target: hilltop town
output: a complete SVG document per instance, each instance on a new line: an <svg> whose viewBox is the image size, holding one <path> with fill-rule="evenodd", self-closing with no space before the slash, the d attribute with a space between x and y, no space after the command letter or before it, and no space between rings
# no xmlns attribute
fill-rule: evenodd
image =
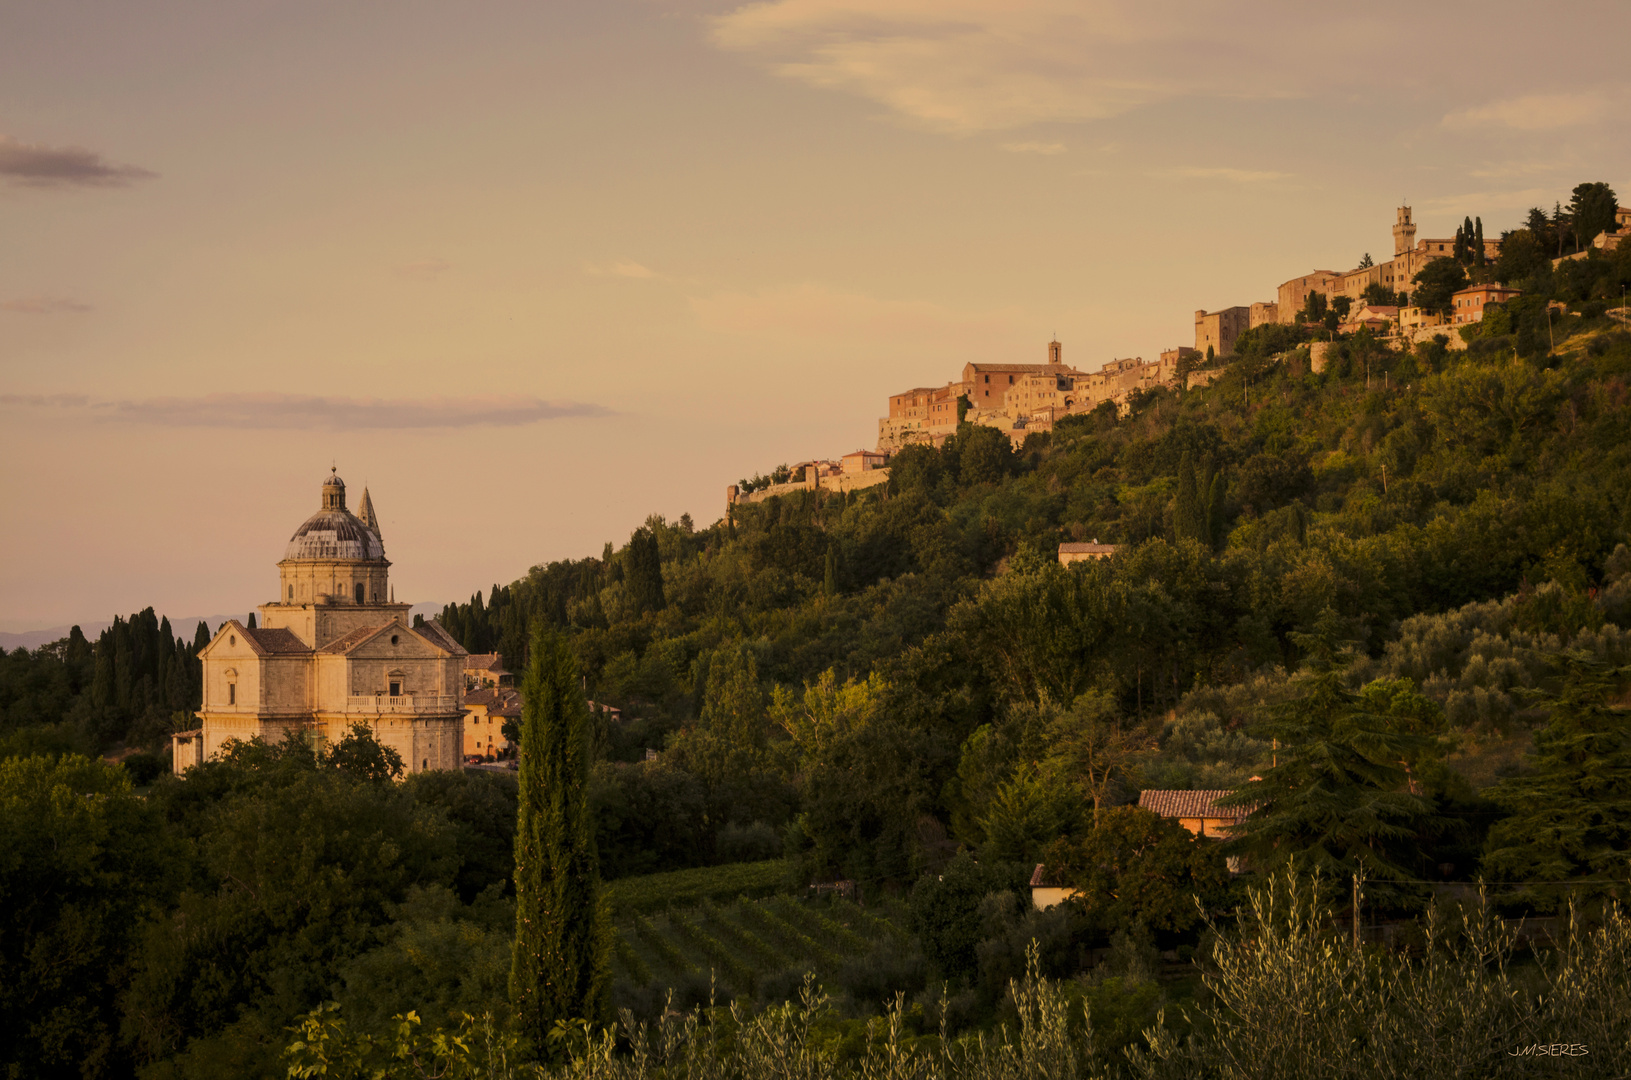
<svg viewBox="0 0 1631 1080"><path fill-rule="evenodd" d="M1046 363L968 363L958 379L941 386L916 387L890 396L886 415L878 420L877 451L884 455L913 443L941 444L963 420L1004 430L1017 447L1030 434L1051 431L1057 419L1111 405L1124 414L1134 393L1161 387L1207 385L1233 355L1242 333L1266 325L1311 325L1331 338L1364 330L1395 345L1445 335L1451 349L1464 346L1464 338L1445 332L1481 320L1486 310L1519 294L1495 281L1472 284L1451 294L1447 312L1407 301L1420 273L1435 260L1460 258L1483 267L1500 257L1502 240L1484 238L1481 221L1470 222L1451 237L1418 239L1411 206L1400 206L1392 229L1394 255L1383 263L1366 258L1349 271L1314 270L1280 283L1272 300L1194 312L1194 345L1163 350L1154 362L1138 357L1112 360L1093 373L1065 365L1060 341L1048 343ZM1611 253L1631 231L1631 206L1617 208L1613 228L1597 235L1591 246ZM1320 343L1314 343L1312 362L1320 369ZM1555 261L1584 257L1586 249Z"/></svg>
<svg viewBox="0 0 1631 1080"><path fill-rule="evenodd" d="M1127 414L1138 394L1164 388L1190 389L1208 385L1225 371L1243 334L1269 325L1295 329L1306 336L1310 369L1320 372L1333 342L1362 331L1395 349L1442 336L1448 349L1465 348L1466 335L1458 332L1521 293L1495 278L1504 240L1484 238L1481 219L1467 219L1452 237L1419 238L1411 206L1399 206L1392 229L1393 257L1379 263L1366 254L1359 265L1344 272L1316 269L1279 283L1274 299L1194 312L1194 343L1163 350L1153 362L1137 357L1112 359L1093 372L1067 365L1061 341L1049 341L1041 363L971 362L943 385L914 387L889 396L873 449L857 449L835 460L808 459L726 488L726 509L799 490L854 491L886 482L891 455L910 444L940 445L965 422L999 429L1019 448L1030 435L1051 432L1059 419L1108 407ZM1592 249L1613 253L1631 232L1631 207L1617 206L1611 224L1578 251L1549 260L1555 264L1586 257ZM1462 286L1427 303L1421 274L1440 259L1468 267Z"/></svg>

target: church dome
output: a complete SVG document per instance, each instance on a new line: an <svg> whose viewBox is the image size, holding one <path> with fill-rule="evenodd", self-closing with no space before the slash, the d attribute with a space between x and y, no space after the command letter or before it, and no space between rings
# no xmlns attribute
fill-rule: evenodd
<svg viewBox="0 0 1631 1080"><path fill-rule="evenodd" d="M385 554L378 533L345 508L345 485L335 472L322 485L322 508L308 519L295 531L286 548L283 560L382 560Z"/></svg>

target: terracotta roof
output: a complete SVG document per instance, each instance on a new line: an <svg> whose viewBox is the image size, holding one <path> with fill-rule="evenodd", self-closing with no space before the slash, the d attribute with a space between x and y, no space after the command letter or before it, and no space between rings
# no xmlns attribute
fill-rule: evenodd
<svg viewBox="0 0 1631 1080"><path fill-rule="evenodd" d="M468 656L467 652L436 619L429 619L411 629L432 644L441 648L455 656Z"/></svg>
<svg viewBox="0 0 1631 1080"><path fill-rule="evenodd" d="M475 706L491 706L498 697L497 691L488 688L466 691L463 702L466 707Z"/></svg>
<svg viewBox="0 0 1631 1080"><path fill-rule="evenodd" d="M1118 550L1120 545L1082 542L1072 542L1068 543L1059 543L1058 548L1059 553L1112 554Z"/></svg>
<svg viewBox="0 0 1631 1080"><path fill-rule="evenodd" d="M502 659L501 654L493 653L469 654L463 666L465 671L502 669Z"/></svg>
<svg viewBox="0 0 1631 1080"><path fill-rule="evenodd" d="M246 638L260 646L260 650L270 654L306 654L312 651L308 646L289 630L285 628L260 628L252 629L244 628L242 631Z"/></svg>
<svg viewBox="0 0 1631 1080"><path fill-rule="evenodd" d="M1146 790L1141 792L1138 805L1167 818L1215 818L1231 820L1242 820L1252 812L1253 807L1219 807L1215 805L1216 801L1234 793L1229 789L1219 790Z"/></svg>
<svg viewBox="0 0 1631 1080"><path fill-rule="evenodd" d="M349 651L384 628L386 624L360 627L322 647L319 651L326 654L342 654Z"/></svg>

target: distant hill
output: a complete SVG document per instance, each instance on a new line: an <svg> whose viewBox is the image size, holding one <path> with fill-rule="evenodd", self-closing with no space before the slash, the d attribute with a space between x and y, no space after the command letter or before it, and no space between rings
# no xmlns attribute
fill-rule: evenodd
<svg viewBox="0 0 1631 1080"><path fill-rule="evenodd" d="M13 633L0 632L0 648L10 651L19 648L35 649L44 644L67 637L73 624L64 624L59 626ZM225 620L233 618L245 619L249 613L245 612L176 618L169 619L174 631L190 640L198 622L203 621L209 625L212 635ZM111 619L78 624L86 637L93 640L112 624ZM438 603L421 603L413 606L410 615L424 615L427 619L438 615L445 605Z"/></svg>

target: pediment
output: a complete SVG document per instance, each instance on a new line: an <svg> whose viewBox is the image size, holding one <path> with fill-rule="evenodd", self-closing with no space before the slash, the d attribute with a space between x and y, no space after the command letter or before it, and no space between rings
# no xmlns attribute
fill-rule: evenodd
<svg viewBox="0 0 1631 1080"><path fill-rule="evenodd" d="M412 628L397 622L391 622L377 627L358 630L325 648L324 652L341 653L349 659L364 660L405 660L446 658L452 654Z"/></svg>

